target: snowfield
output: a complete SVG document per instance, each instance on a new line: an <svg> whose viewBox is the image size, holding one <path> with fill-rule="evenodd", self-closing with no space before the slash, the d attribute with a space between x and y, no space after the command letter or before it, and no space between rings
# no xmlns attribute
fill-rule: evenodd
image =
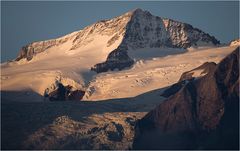
<svg viewBox="0 0 240 151"><path fill-rule="evenodd" d="M152 90L166 87L178 81L180 77L183 72L188 71L199 66L205 62L213 62L217 63L228 54L232 52L236 47L215 47L211 48L198 50L197 49L187 52L174 55L167 55L151 59L141 59L137 61L135 65L131 68L127 70L104 73L100 74L93 79L88 86L87 93L84 98L86 100L102 100L114 98L120 98L133 97L148 91Z"/></svg>
<svg viewBox="0 0 240 151"><path fill-rule="evenodd" d="M90 64L88 67L87 63L92 63L88 59L84 57L84 53L72 56L58 56L46 58L35 61L35 60L22 64L18 64L15 62L6 63L1 65L1 91L8 101L25 101L29 102L44 101L43 96L45 89L50 87L57 79L66 85L70 85L74 87L83 89L87 92L82 100L95 101L108 99L133 97L152 90L166 87L178 81L179 78L183 72L188 71L206 62L213 62L217 63L238 46L232 46L230 47L226 46L224 47L216 47L204 49L191 49L191 51L185 50L162 48L158 50L156 49L146 49L138 51L134 50L129 51L132 58L134 58L135 62L134 66L128 69L120 71L114 71L97 74L90 70ZM14 92L16 95L7 95L8 92ZM144 56L143 51L150 52L148 55ZM33 95L37 97L34 100Z"/></svg>

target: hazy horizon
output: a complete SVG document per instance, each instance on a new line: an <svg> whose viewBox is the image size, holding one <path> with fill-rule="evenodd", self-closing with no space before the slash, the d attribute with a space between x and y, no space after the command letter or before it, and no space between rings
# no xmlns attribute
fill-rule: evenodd
<svg viewBox="0 0 240 151"><path fill-rule="evenodd" d="M215 37L223 43L227 43L230 41L239 37L239 1L223 2L209 2L205 1L199 2L192 2L188 1L182 2L171 2L173 1L165 2L161 1L147 2L142 1L140 2L133 1L117 2L88 2L84 1L64 2L63 1L59 2L54 1L50 2L43 1L41 2L1 2L1 22L2 20L1 29L1 63L15 58L22 46L32 42L56 38L81 29L100 20L113 18L136 8L140 8L148 11L157 16L168 18L188 23Z"/></svg>

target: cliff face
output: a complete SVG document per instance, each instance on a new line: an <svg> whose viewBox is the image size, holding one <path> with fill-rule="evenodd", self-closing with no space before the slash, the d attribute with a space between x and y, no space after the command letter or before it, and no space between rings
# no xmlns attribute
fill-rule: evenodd
<svg viewBox="0 0 240 151"><path fill-rule="evenodd" d="M239 88L238 90L239 82L239 47L216 66L214 71L204 76L194 80L189 81L177 92L171 96L153 110L148 113L145 117L138 121L135 130L136 132L133 147L135 149L239 149L239 126Z"/></svg>
<svg viewBox="0 0 240 151"><path fill-rule="evenodd" d="M214 45L219 44L218 40L206 33L196 28L195 28L188 24L177 21L172 20L159 17L153 15L147 11L144 11L140 9L136 9L132 14L131 18L126 26L126 32L122 44L127 45L129 49L149 48L168 47L187 48L195 45L197 46L199 42L209 43Z"/></svg>

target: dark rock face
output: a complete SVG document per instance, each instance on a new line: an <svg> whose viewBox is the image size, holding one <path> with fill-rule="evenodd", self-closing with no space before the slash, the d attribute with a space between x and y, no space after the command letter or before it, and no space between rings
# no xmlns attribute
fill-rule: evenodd
<svg viewBox="0 0 240 151"><path fill-rule="evenodd" d="M239 149L239 88L238 90L239 82L239 47L219 63L214 70L214 71L202 77L189 82L181 88L178 92L171 96L153 110L148 113L145 117L138 121L135 127L135 137L133 145L133 149Z"/></svg>
<svg viewBox="0 0 240 151"><path fill-rule="evenodd" d="M80 90L76 90L74 91L70 91L68 95L66 96L68 96L67 99L68 100L81 100L83 97L85 93L85 91Z"/></svg>
<svg viewBox="0 0 240 151"><path fill-rule="evenodd" d="M59 83L58 84L58 88L54 91L49 94L49 100L51 101L55 101L59 100L60 101L64 101L65 100L65 96L67 91L63 84Z"/></svg>
<svg viewBox="0 0 240 151"><path fill-rule="evenodd" d="M168 97L176 93L189 82L190 82L196 78L198 78L193 75L195 71L200 70L202 70L202 73L200 74L209 74L213 72L214 72L214 71L216 67L216 63L212 62L205 62L205 63L194 69L183 73L180 78L178 83L176 83L171 86L162 93L161 96L166 97Z"/></svg>
<svg viewBox="0 0 240 151"><path fill-rule="evenodd" d="M93 67L90 69L97 72L98 73L102 72L106 72L110 70L114 70L116 69L121 70L127 67L131 67L132 66L134 62L127 54L127 47L119 46L119 47L110 53L106 61L102 63L97 64Z"/></svg>
<svg viewBox="0 0 240 151"><path fill-rule="evenodd" d="M79 90L72 90L72 86L65 86L61 83L57 83L57 88L53 91L49 93L47 92L46 91L44 97L49 99L51 101L58 101L75 100L77 101L82 99L85 93L85 91Z"/></svg>
<svg viewBox="0 0 240 151"><path fill-rule="evenodd" d="M18 58L17 56L16 61L18 61L22 59L22 58L26 58L28 61L31 60L34 54L34 48L29 48L26 46L22 47L22 48L19 53Z"/></svg>

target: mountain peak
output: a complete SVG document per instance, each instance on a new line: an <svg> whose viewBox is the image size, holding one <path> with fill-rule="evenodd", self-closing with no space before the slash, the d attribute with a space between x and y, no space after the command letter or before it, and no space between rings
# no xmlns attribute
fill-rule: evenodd
<svg viewBox="0 0 240 151"><path fill-rule="evenodd" d="M140 8L135 8L135 9L131 11L134 13L138 12L142 12L144 11Z"/></svg>
<svg viewBox="0 0 240 151"><path fill-rule="evenodd" d="M149 11L143 10L139 8L137 8L131 11L133 16L138 16L141 15L139 16L144 15L152 15Z"/></svg>
<svg viewBox="0 0 240 151"><path fill-rule="evenodd" d="M116 68L122 69L124 67L132 65L134 58L130 58L127 54L129 50L135 50L145 48L159 48L163 47L176 48L187 48L192 46L211 45L215 45L219 43L214 37L190 25L169 19L167 20L157 16L152 15L150 12L137 8L120 16L108 20L100 21L88 26L81 30L60 38L56 39L32 43L22 48L16 60L17 61L25 58L29 61L36 55L45 51L50 48L62 47L62 53L70 55L79 53L83 49L99 44L100 50L96 51L96 53L104 52L104 55L100 57L99 61L103 61L107 58L106 62L110 63L99 63L94 66L98 72L103 72L100 68L104 67L104 71L113 70ZM116 61L123 64L119 65L113 66L113 62Z"/></svg>

